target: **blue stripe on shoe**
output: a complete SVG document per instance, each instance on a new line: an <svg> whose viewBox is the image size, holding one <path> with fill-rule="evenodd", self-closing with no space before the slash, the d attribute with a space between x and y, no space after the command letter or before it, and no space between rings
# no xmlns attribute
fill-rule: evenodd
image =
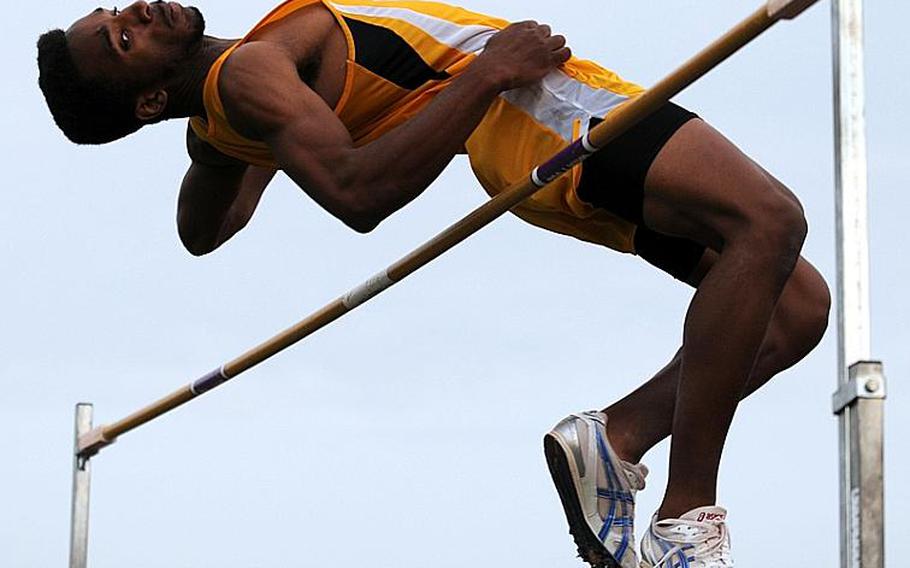
<svg viewBox="0 0 910 568"><path fill-rule="evenodd" d="M627 533L627 529L624 529L623 534L623 538L620 546L614 554L614 559L618 562L620 562L625 553L629 548L629 538Z"/></svg>
<svg viewBox="0 0 910 568"><path fill-rule="evenodd" d="M688 563L696 561L694 557L687 557L685 551L695 547L692 545L686 545L676 552L676 555L681 561L671 564L671 568L689 568L690 564ZM660 547L664 556L674 547L669 543L661 538L654 532L653 527L648 529L654 540L656 540Z"/></svg>
<svg viewBox="0 0 910 568"><path fill-rule="evenodd" d="M604 523L598 535L601 542L605 541L613 524L616 520L615 516L616 508L616 502L611 500L608 516L604 521Z"/></svg>
<svg viewBox="0 0 910 568"><path fill-rule="evenodd" d="M663 555L665 555L673 548L669 543L662 539L654 532L653 528L652 526L649 530L652 536L659 544L662 551Z"/></svg>
<svg viewBox="0 0 910 568"><path fill-rule="evenodd" d="M628 503L634 503L634 498L631 494L627 492L607 490L598 488L597 493L598 497Z"/></svg>
<svg viewBox="0 0 910 568"><path fill-rule="evenodd" d="M609 457L606 443L600 431L595 429L598 448L601 459L604 465L609 486L606 491L598 488L598 496L610 499L610 510L609 515L599 533L600 541L604 542L613 526L619 526L623 528L620 545L614 554L614 559L619 561L628 549L631 538L633 520L627 515L626 504L634 502L631 493L616 490L615 487L622 487L617 474ZM621 505L621 510L619 518L616 517L616 508L617 502Z"/></svg>
<svg viewBox="0 0 910 568"><path fill-rule="evenodd" d="M608 491L613 489L613 485L612 467L607 456L605 443L599 430L595 429L596 438L601 459L604 465L607 476ZM609 512L599 533L599 538L602 542L606 539L613 524L616 519L616 501L611 499Z"/></svg>
<svg viewBox="0 0 910 568"><path fill-rule="evenodd" d="M625 501L621 501L621 507L623 511L623 516L626 521L622 525L622 535L623 533L621 544L617 552L616 557L617 561L621 559L625 552L629 547L631 541L634 547L632 531L633 520L630 515L628 509L629 505Z"/></svg>
<svg viewBox="0 0 910 568"><path fill-rule="evenodd" d="M610 485L609 489L612 489L616 486L622 486L618 475L609 458L609 454L606 443L600 431L596 431L596 436L599 452L607 474L608 482Z"/></svg>
<svg viewBox="0 0 910 568"><path fill-rule="evenodd" d="M694 548L694 545L684 545L678 553L681 561L679 565L683 568L688 568L690 562L694 562L696 558L687 556L686 551Z"/></svg>

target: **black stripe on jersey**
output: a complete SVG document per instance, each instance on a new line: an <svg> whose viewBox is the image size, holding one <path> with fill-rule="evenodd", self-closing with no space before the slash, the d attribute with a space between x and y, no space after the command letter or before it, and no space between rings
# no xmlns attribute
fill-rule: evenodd
<svg viewBox="0 0 910 568"><path fill-rule="evenodd" d="M381 77L407 90L415 90L431 80L445 80L451 75L433 70L405 40L388 28L345 17L344 19L352 34L355 46L355 59L358 64Z"/></svg>

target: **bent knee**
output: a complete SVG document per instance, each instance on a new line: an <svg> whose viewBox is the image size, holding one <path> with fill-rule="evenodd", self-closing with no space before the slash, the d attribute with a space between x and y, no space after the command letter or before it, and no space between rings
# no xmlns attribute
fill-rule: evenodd
<svg viewBox="0 0 910 568"><path fill-rule="evenodd" d="M817 278L813 282L805 298L805 309L807 313L807 330L814 339L814 345L821 341L828 327L830 312L832 301L830 290L827 284L821 276L812 269Z"/></svg>
<svg viewBox="0 0 910 568"><path fill-rule="evenodd" d="M741 213L741 221L727 242L739 242L754 252L754 258L785 267L788 273L795 266L808 232L808 224L799 202L775 191L766 193L751 203L745 204Z"/></svg>
<svg viewBox="0 0 910 568"><path fill-rule="evenodd" d="M787 284L778 304L777 315L782 324L783 337L781 339L802 354L808 353L819 343L827 331L832 300L829 288L822 276L807 262L803 260L799 264Z"/></svg>

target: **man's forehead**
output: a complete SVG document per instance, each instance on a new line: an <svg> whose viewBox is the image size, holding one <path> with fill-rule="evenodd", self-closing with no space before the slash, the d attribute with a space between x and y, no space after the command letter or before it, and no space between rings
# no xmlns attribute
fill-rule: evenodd
<svg viewBox="0 0 910 568"><path fill-rule="evenodd" d="M105 12L102 8L98 8L74 22L65 32L70 48L78 67L83 67L82 72L89 71L84 68L86 61L97 61L106 58L112 49L109 32L105 23Z"/></svg>
<svg viewBox="0 0 910 568"><path fill-rule="evenodd" d="M113 55L115 51L111 42L109 26L106 22L110 19L109 11L101 7L97 7L86 15L76 20L66 32L67 38L71 43L75 38L75 41L80 42L88 41L97 44L93 47L100 47L105 48L109 53Z"/></svg>
<svg viewBox="0 0 910 568"><path fill-rule="evenodd" d="M66 35L70 36L72 32L80 33L79 31L85 32L87 28L93 25L97 27L101 23L104 10L101 8L97 8L84 16L74 21L66 31Z"/></svg>

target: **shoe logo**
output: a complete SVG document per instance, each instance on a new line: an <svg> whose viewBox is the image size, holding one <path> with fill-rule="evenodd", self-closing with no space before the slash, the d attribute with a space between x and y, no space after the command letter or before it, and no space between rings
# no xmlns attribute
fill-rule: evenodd
<svg viewBox="0 0 910 568"><path fill-rule="evenodd" d="M725 520L725 513L711 513L703 512L698 515L697 522L721 522Z"/></svg>

